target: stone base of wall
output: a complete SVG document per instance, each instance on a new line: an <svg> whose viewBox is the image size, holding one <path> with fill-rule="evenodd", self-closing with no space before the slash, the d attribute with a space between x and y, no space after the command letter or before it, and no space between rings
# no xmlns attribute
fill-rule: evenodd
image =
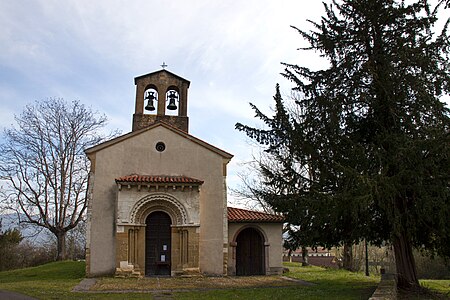
<svg viewBox="0 0 450 300"><path fill-rule="evenodd" d="M266 275L279 275L283 274L283 269L285 268L281 267L270 267L268 271L267 273L266 271Z"/></svg>
<svg viewBox="0 0 450 300"><path fill-rule="evenodd" d="M86 247L85 254L85 260L86 262L85 267L85 271L86 277L92 277L90 270L90 263L91 265L90 256L90 248Z"/></svg>
<svg viewBox="0 0 450 300"><path fill-rule="evenodd" d="M380 283L379 284L377 288L369 300L384 300L397 299L397 287L395 274L385 273L387 274L382 274Z"/></svg>
<svg viewBox="0 0 450 300"><path fill-rule="evenodd" d="M142 278L144 277L141 273L139 269L126 269L116 268L115 274L114 277L117 278Z"/></svg>
<svg viewBox="0 0 450 300"><path fill-rule="evenodd" d="M120 263L120 267L116 268L115 274L114 277L119 278L141 278L144 276L143 275L139 267L131 264L129 264L125 261L121 261Z"/></svg>
<svg viewBox="0 0 450 300"><path fill-rule="evenodd" d="M172 277L200 277L204 275L201 273L199 268L185 268L181 271L172 271Z"/></svg>
<svg viewBox="0 0 450 300"><path fill-rule="evenodd" d="M132 265L127 265L129 266L125 266L117 268L116 269L114 276L116 278L143 278L144 276L141 269ZM200 277L204 275L201 273L199 268L185 268L181 271L172 271L171 274L172 277Z"/></svg>

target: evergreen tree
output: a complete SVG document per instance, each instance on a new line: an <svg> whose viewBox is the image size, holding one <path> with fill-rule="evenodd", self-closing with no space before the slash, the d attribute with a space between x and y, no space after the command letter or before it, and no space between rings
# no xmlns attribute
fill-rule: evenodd
<svg viewBox="0 0 450 300"><path fill-rule="evenodd" d="M0 218L0 271L8 270L13 268L16 266L17 256L16 246L23 240L23 236L17 228L4 230L2 228L2 223Z"/></svg>
<svg viewBox="0 0 450 300"><path fill-rule="evenodd" d="M238 123L236 128L262 144L272 158L271 165L259 165L264 187L257 192L276 211L283 212L290 224L299 226L302 238L311 246L322 245L327 247L355 243L365 238L374 244L386 241L393 245L396 261L399 288L414 288L419 286L412 251L413 247L446 256L450 256L450 129L449 110L441 100L442 96L450 93L450 42L447 30L448 21L439 35L434 32L438 12L446 3L442 1L433 9L426 0L407 5L403 1L385 0L343 0L324 5L325 15L320 22L309 21L315 28L308 32L295 28L311 45L303 49L319 52L329 63L327 69L317 70L286 63L285 77L295 83L298 96L294 109L289 109L276 86L274 117L268 117L252 105L257 117L265 123L265 129L254 128Z"/></svg>

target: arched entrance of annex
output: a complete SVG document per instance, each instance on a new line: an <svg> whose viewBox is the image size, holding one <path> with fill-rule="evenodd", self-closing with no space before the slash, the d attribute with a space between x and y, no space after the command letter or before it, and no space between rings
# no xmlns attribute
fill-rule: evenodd
<svg viewBox="0 0 450 300"><path fill-rule="evenodd" d="M240 276L259 275L265 275L265 257L264 238L260 231L252 227L248 227L239 232L236 238L236 275Z"/></svg>
<svg viewBox="0 0 450 300"><path fill-rule="evenodd" d="M171 276L171 228L172 222L170 216L166 213L162 211L153 211L146 217L145 244L145 276Z"/></svg>

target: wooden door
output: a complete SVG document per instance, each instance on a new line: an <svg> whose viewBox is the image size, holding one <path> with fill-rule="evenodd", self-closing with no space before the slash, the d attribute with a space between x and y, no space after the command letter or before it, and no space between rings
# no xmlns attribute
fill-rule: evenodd
<svg viewBox="0 0 450 300"><path fill-rule="evenodd" d="M248 228L241 231L238 236L236 240L237 245L236 248L236 275L264 275L265 273L264 241L260 233L256 229L252 228Z"/></svg>
<svg viewBox="0 0 450 300"><path fill-rule="evenodd" d="M151 213L146 220L146 235L145 258L145 270L146 276L170 276L171 272L171 220L168 214L161 211L157 211Z"/></svg>

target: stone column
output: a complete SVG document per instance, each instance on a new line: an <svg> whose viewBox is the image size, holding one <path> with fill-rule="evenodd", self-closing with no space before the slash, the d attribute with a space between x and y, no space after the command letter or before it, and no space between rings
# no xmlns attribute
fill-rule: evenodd
<svg viewBox="0 0 450 300"><path fill-rule="evenodd" d="M269 264L270 247L270 243L268 242L264 242L264 257L265 273L266 275L270 275L271 274Z"/></svg>

